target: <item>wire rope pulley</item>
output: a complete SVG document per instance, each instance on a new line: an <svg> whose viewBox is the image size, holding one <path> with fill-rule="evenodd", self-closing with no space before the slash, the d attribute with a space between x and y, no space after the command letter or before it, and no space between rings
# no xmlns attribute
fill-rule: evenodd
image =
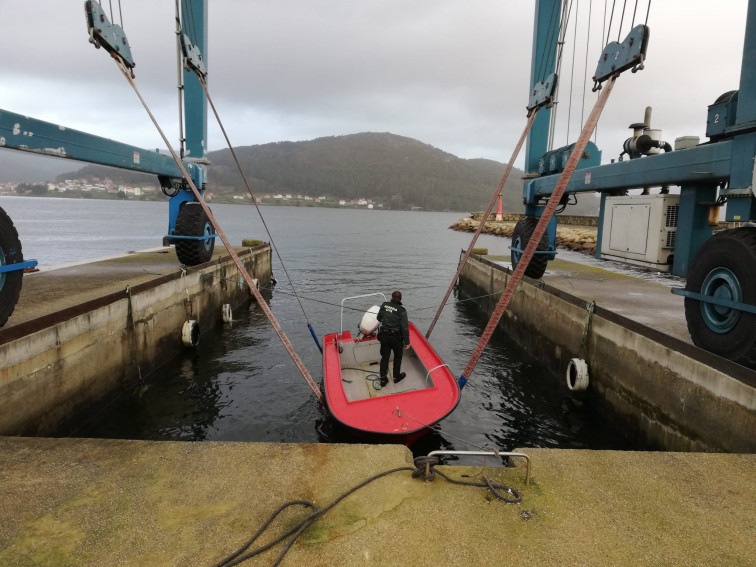
<svg viewBox="0 0 756 567"><path fill-rule="evenodd" d="M632 29L623 42L611 42L606 46L601 55L593 78L594 84L592 91L600 90L602 83L611 77L628 69L632 69L633 73L643 69L649 38L649 27L641 23Z"/></svg>
<svg viewBox="0 0 756 567"><path fill-rule="evenodd" d="M556 73L551 73L545 80L537 82L532 89L527 108L528 112L528 116L537 109L541 107L552 108L556 94L558 81L558 77Z"/></svg>
<svg viewBox="0 0 756 567"><path fill-rule="evenodd" d="M121 26L111 23L108 19L100 4L92 0L87 0L85 4L89 41L98 49L102 47L127 68L132 78L134 78L133 69L135 65L127 38Z"/></svg>

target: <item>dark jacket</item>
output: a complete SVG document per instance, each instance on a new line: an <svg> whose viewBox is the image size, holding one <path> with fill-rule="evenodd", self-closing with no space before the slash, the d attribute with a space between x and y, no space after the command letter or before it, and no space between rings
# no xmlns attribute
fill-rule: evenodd
<svg viewBox="0 0 756 567"><path fill-rule="evenodd" d="M381 305L377 318L381 325L381 329L393 332L399 332L405 345L410 345L407 312L400 301L392 300Z"/></svg>

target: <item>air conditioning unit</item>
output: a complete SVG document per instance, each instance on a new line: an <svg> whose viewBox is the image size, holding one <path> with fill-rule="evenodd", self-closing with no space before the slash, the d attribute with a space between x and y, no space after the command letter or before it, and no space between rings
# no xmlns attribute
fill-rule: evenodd
<svg viewBox="0 0 756 567"><path fill-rule="evenodd" d="M623 262L650 268L660 271L670 271L675 246L679 209L679 195L657 194L606 198L602 233L601 258Z"/></svg>

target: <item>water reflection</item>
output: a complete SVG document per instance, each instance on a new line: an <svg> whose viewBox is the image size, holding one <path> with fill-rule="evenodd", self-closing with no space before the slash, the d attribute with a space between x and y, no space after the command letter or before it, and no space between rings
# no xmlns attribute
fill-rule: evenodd
<svg viewBox="0 0 756 567"><path fill-rule="evenodd" d="M363 441L334 426L303 379L262 312L253 304L234 313L235 323L204 331L197 351L187 351L148 378L146 387L129 393L78 435L87 436L152 439L354 443ZM411 319L421 331L428 328L455 268L461 246L466 246L469 235L445 230L451 222L439 221L440 216L392 212L296 210L279 219L289 230L276 242L319 337L339 329L341 298L364 293L402 289ZM504 450L527 447L546 447L615 449L628 447L623 438L586 407L531 356L521 350L508 336L496 331L463 392L458 408L412 448L416 455L437 449L460 450L494 447ZM488 321L474 303L456 295L449 300L429 341L456 376L460 376ZM266 293L267 301L316 382L322 377L322 357L312 340L298 302L283 282ZM364 239L365 225L377 230L377 222L384 224L380 239ZM362 312L345 312L345 328L355 328ZM274 256L274 272L281 280L283 272ZM316 243L310 233L319 234Z"/></svg>

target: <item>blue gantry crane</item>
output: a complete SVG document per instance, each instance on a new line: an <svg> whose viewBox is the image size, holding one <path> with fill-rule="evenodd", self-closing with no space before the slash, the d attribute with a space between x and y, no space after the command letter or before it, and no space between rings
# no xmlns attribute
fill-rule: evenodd
<svg viewBox="0 0 756 567"><path fill-rule="evenodd" d="M681 139L673 145L662 140L660 131L651 128L649 112L643 121L632 125L634 134L624 144L621 162L601 165L601 151L589 141L562 199L565 205L579 192L601 193L597 257L617 259L688 277L685 289L676 291L685 296L685 310L691 337L698 346L745 365L756 366L756 209L754 159L756 152L756 0L749 0L739 89L726 92L708 107L706 141ZM168 229L165 242L175 244L179 262L192 266L211 258L214 245L213 228L173 159L167 156L0 109L0 146L155 174L164 192L170 197ZM191 21L191 34L179 28L185 68L181 87L186 137L182 140L181 161L196 187L203 190L207 180L207 101L197 75L206 72L202 55L207 49L207 0L180 0L182 21ZM514 228L512 259L515 266L575 145L549 150L550 111L547 104L536 116L526 144L526 180L523 190L526 217ZM560 0L536 0L530 96L534 106L555 94L557 53L562 47L556 36L565 3ZM21 287L21 274L32 262L24 261L18 236L9 217L0 210L0 326L10 317ZM90 41L115 56L132 74L135 66L123 28L110 21L98 2L85 3ZM597 64L596 77L605 78L620 68L642 66L650 30L644 25L634 27L623 41L606 45ZM539 279L556 252L556 219L552 221L526 274ZM726 220L739 226L714 233L717 209L726 203ZM629 189L643 188L643 195L627 195ZM680 188L679 196L667 190L674 185Z"/></svg>
<svg viewBox="0 0 756 567"><path fill-rule="evenodd" d="M179 263L192 266L208 261L213 255L215 238L213 226L191 190L179 167L171 156L108 139L0 109L0 147L60 157L157 175L162 191L170 198L168 228L164 244L174 244ZM201 54L207 50L207 0L181 0L179 22L191 22L190 26L178 29L184 68L180 89L183 97L185 136L181 141L181 161L196 187L203 192L207 182L207 101L196 71L206 74L206 66ZM0 208L0 326L4 325L14 310L21 288L23 270L37 264L33 261L25 261L18 235L9 216ZM127 38L121 26L110 21L100 3L90 0L84 3L87 28L92 45L108 52L133 75L135 64Z"/></svg>
<svg viewBox="0 0 756 567"><path fill-rule="evenodd" d="M633 135L625 141L620 161L602 165L598 148L589 142L561 200L566 206L577 193L601 193L596 257L617 260L687 277L685 288L672 291L684 296L686 320L694 344L746 366L756 367L756 171L754 160L756 153L756 0L749 0L739 89L726 92L708 106L705 141L683 137L671 144L662 140L660 131L651 127L649 108L643 122L632 124ZM515 267L575 145L548 150L550 108L542 108L534 123L526 147L526 180L522 191L526 217L518 222L514 230L512 260ZM554 39L563 10L562 0L537 0L531 75L531 92L554 70L559 42ZM643 24L634 28L623 42L608 46L600 55L596 76L637 49L635 63L642 65L650 30ZM525 274L540 279L556 251L556 217L551 221ZM716 230L719 208L726 203L727 230ZM630 189L642 189L641 195L628 195ZM668 191L673 186L679 187L679 195Z"/></svg>

